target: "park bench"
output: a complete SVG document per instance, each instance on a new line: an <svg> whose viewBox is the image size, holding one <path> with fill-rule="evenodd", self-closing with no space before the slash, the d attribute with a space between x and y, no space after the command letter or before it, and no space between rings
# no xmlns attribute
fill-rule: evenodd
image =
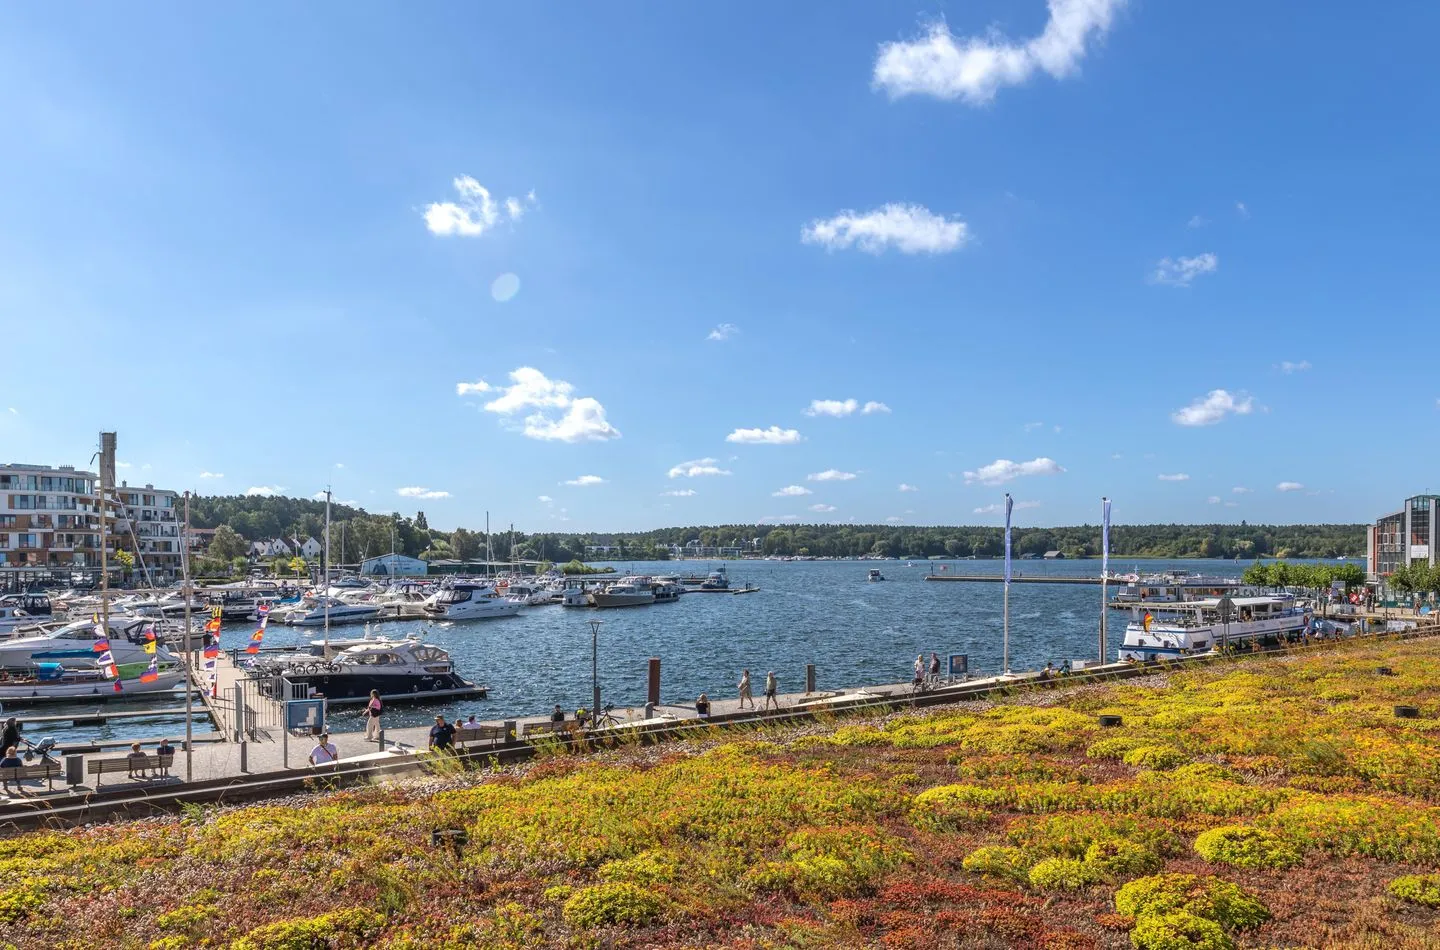
<svg viewBox="0 0 1440 950"><path fill-rule="evenodd" d="M56 762L48 761L29 765L0 768L0 782L7 784L14 783L18 791L24 794L19 782L26 780L43 779L47 782L49 790L53 791L53 784L56 776L62 774L62 765Z"/></svg>
<svg viewBox="0 0 1440 950"><path fill-rule="evenodd" d="M487 725L481 725L473 727L456 728L454 739L456 744L462 748L466 748L468 743L483 742L493 746L502 742L507 738L505 728L501 726Z"/></svg>
<svg viewBox="0 0 1440 950"><path fill-rule="evenodd" d="M143 764L137 759L132 763L129 757L93 759L87 762L87 774L97 776L97 788L101 781L98 777L108 773L142 771L147 769L167 775L174 758L173 754L168 756L146 755Z"/></svg>
<svg viewBox="0 0 1440 950"><path fill-rule="evenodd" d="M562 722L549 721L522 723L521 728L521 738L526 739L542 736L556 736L571 737L582 728L577 720L567 720Z"/></svg>

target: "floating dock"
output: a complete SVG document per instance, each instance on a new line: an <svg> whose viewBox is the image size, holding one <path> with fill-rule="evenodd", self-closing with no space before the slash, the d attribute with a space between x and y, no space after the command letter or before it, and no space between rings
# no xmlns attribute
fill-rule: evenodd
<svg viewBox="0 0 1440 950"><path fill-rule="evenodd" d="M1012 582L1019 583L1101 585L1102 579L1097 576L1051 575L1034 575L1026 576L1016 571L1012 576ZM924 581L941 581L991 583L1004 583L1003 575L982 574L984 575L939 573L924 576ZM1109 582L1121 587L1125 582L1111 578Z"/></svg>

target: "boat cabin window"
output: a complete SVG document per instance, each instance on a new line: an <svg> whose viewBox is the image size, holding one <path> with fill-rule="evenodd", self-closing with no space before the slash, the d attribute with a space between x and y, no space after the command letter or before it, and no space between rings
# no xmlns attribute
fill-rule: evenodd
<svg viewBox="0 0 1440 950"><path fill-rule="evenodd" d="M390 653L368 653L359 657L357 661L359 664L370 665L387 665L398 664L402 662L396 654Z"/></svg>
<svg viewBox="0 0 1440 950"><path fill-rule="evenodd" d="M442 650L436 648L426 647L416 648L413 653L414 657L418 662L425 663L444 661L448 660L447 654Z"/></svg>

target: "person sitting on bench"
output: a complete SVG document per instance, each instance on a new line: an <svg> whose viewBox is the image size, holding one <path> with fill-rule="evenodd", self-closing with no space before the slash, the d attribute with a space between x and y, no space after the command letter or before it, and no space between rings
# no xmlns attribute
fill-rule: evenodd
<svg viewBox="0 0 1440 950"><path fill-rule="evenodd" d="M551 721L555 723L563 723L566 718L566 714L561 705L556 703L551 714Z"/></svg>
<svg viewBox="0 0 1440 950"><path fill-rule="evenodd" d="M697 712L701 717L708 717L710 713L710 702L706 693L702 692L697 699L695 704Z"/></svg>
<svg viewBox="0 0 1440 950"><path fill-rule="evenodd" d="M148 764L148 758L141 748L140 742L136 741L131 743L131 751L127 754L128 774L130 778L145 778L145 770Z"/></svg>
<svg viewBox="0 0 1440 950"><path fill-rule="evenodd" d="M24 767L24 763L18 754L16 746L12 745L5 749L4 756L0 760L0 770L6 770ZM9 795L9 777L7 774L0 783L0 790ZM21 787L18 777L16 783L17 791Z"/></svg>

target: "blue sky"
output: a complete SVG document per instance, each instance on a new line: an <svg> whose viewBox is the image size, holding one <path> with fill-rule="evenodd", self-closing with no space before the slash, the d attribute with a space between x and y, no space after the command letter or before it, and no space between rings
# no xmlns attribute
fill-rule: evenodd
<svg viewBox="0 0 1440 950"><path fill-rule="evenodd" d="M834 1L823 4L258 4L90 6L83 17L35 6L0 11L0 106L8 131L0 162L0 317L7 346L0 409L0 460L86 464L100 429L117 428L128 479L209 493L334 491L374 511L423 509L435 527L511 521L528 530L607 530L719 521L999 523L991 507L1012 491L1020 524L1095 522L1105 493L1119 522L1367 521L1437 482L1440 379L1435 372L1437 79L1431 47L1440 7L1397 1L1357 14L1353 4L1166 4L1144 0L1026 0L928 5Z"/></svg>

